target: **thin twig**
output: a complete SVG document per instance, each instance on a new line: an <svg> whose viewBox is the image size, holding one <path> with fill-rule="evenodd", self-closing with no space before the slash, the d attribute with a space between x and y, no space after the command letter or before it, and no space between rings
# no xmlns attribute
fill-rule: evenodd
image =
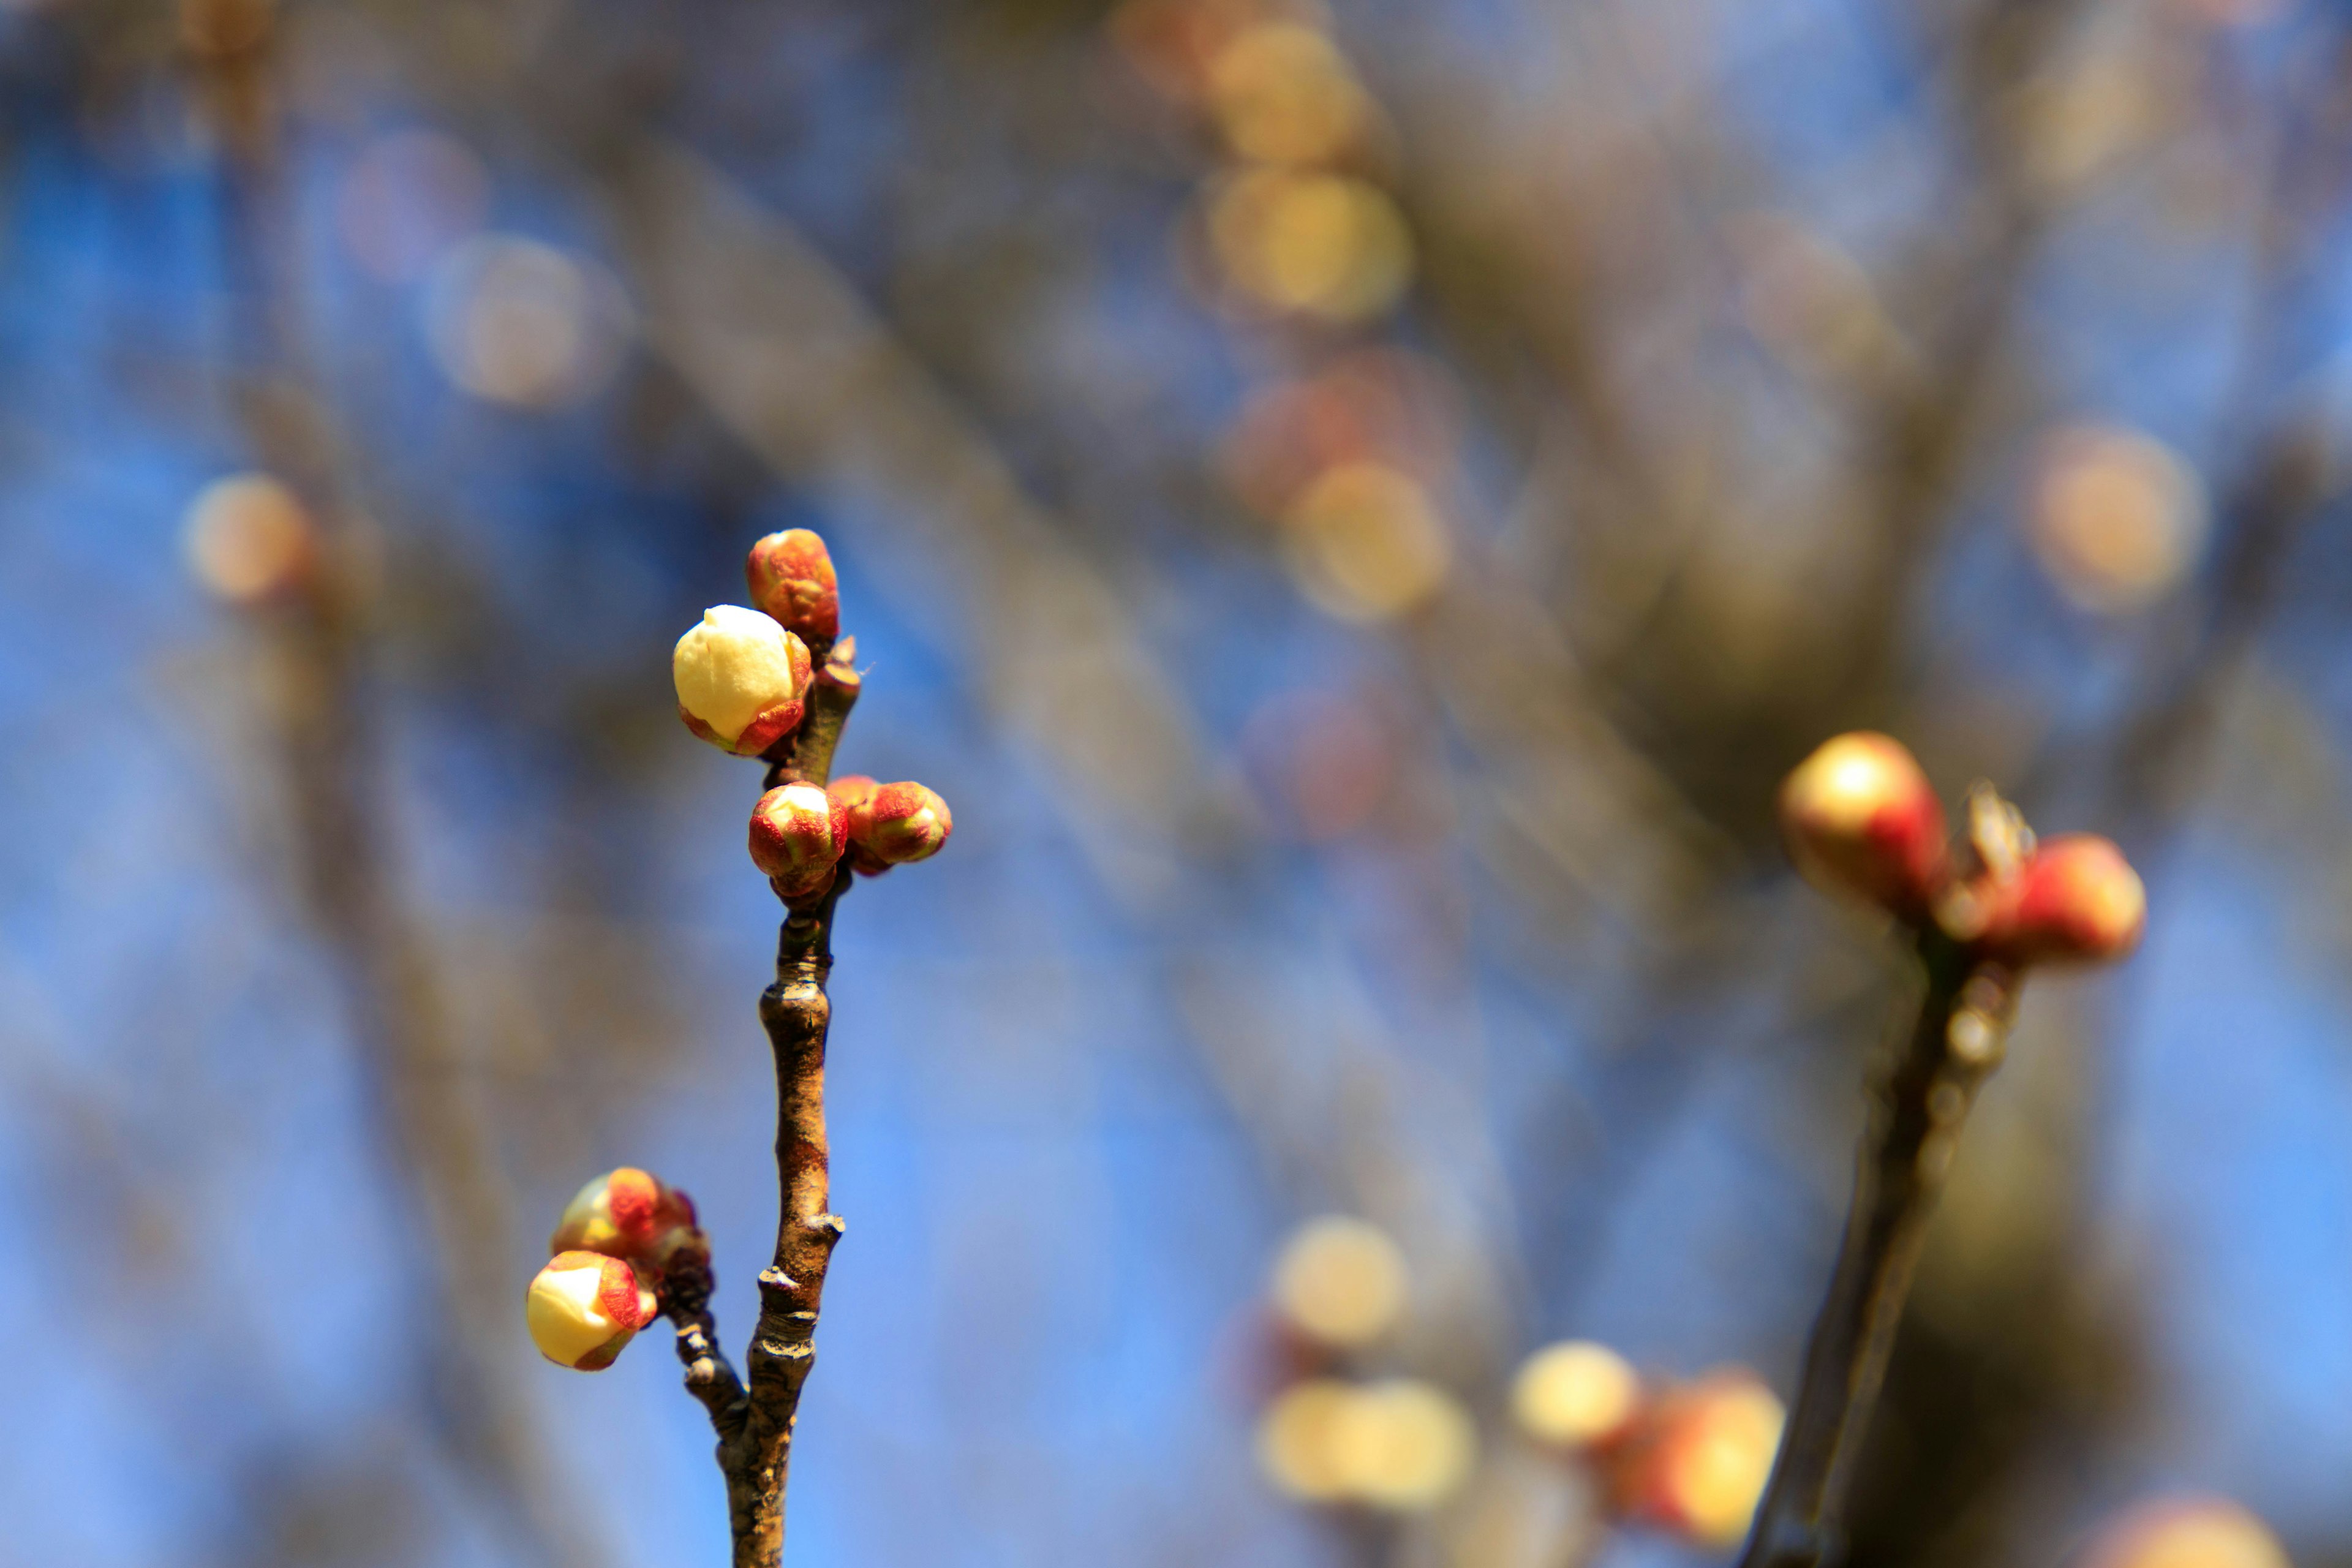
<svg viewBox="0 0 2352 1568"><path fill-rule="evenodd" d="M1871 1121L1861 1149L1848 1226L1832 1281L1809 1344L1795 1408L1741 1568L1817 1568L1836 1559L1841 1547L1839 1521L1864 1433L1883 1378L1931 1213L1977 1089L1999 1061L2013 1009L2016 980L2006 969L1976 962L1968 951L1930 927L1918 941L1927 982L1910 1037L1874 1095Z"/></svg>

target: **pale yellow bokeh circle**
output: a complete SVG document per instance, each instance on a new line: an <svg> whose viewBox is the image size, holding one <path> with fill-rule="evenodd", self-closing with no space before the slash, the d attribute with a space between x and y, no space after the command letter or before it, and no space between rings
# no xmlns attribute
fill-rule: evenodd
<svg viewBox="0 0 2352 1568"><path fill-rule="evenodd" d="M1226 276L1242 293L1267 309L1318 317L1335 323L1359 323L1387 311L1399 301L1412 276L1413 245L1404 220L1387 194L1366 181L1341 174L1260 166L1223 182L1209 198L1208 228L1212 248Z"/></svg>
<svg viewBox="0 0 2352 1568"><path fill-rule="evenodd" d="M190 505L184 526L184 542L192 573L205 590L232 604L253 604L291 584L310 563L315 543L308 510L287 484L264 474L241 474L216 480L201 490Z"/></svg>
<svg viewBox="0 0 2352 1568"><path fill-rule="evenodd" d="M1285 1494L1307 1502L1339 1501L1348 1495L1348 1480L1341 1463L1339 1433L1357 1394L1351 1386L1333 1379L1313 1379L1292 1386L1276 1398L1262 1417L1257 1435L1257 1453L1261 1468L1274 1485Z"/></svg>
<svg viewBox="0 0 2352 1568"><path fill-rule="evenodd" d="M1393 1379L1360 1386L1351 1402L1340 1408L1334 1438L1338 1469L1349 1495L1370 1505L1402 1513L1435 1507L1452 1496L1467 1478L1476 1454L1475 1432L1470 1417L1457 1400L1435 1385L1411 1379Z"/></svg>
<svg viewBox="0 0 2352 1568"><path fill-rule="evenodd" d="M1531 1356L1517 1373L1512 1391L1512 1412L1521 1430L1534 1441L1570 1448L1588 1445L1622 1428L1637 1409L1643 1389L1638 1373L1625 1359L1605 1346L1591 1342L1573 1341L1551 1345Z"/></svg>
<svg viewBox="0 0 2352 1568"><path fill-rule="evenodd" d="M1362 1220L1331 1215L1310 1222L1296 1233L1278 1258L1273 1279L1273 1302L1285 1319L1307 1337L1344 1350L1365 1346L1386 1333L1402 1316L1407 1294L1407 1273L1401 1250L1382 1231Z"/></svg>
<svg viewBox="0 0 2352 1568"><path fill-rule="evenodd" d="M1283 514L1285 557L1302 593L1319 608L1340 619L1373 623L1396 616L1425 604L1444 584L1452 567L1452 544L1444 525L1425 489L1410 476L1377 461L1337 463L1315 479Z"/></svg>

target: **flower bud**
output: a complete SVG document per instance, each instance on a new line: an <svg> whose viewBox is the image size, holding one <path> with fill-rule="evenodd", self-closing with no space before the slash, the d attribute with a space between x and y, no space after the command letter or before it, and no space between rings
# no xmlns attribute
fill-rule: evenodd
<svg viewBox="0 0 2352 1568"><path fill-rule="evenodd" d="M1458 1399L1433 1384L1408 1378L1394 1378L1361 1385L1344 1410L1335 1436L1336 1463L1350 1498L1374 1507L1398 1512L1423 1512L1449 1500L1467 1479L1476 1457L1475 1427Z"/></svg>
<svg viewBox="0 0 2352 1568"><path fill-rule="evenodd" d="M1876 732L1855 731L1835 737L1820 747L1789 775L1780 792L1780 826L1792 858L1806 879L1827 890L1854 893L1906 919L1921 916L1949 876L1944 808L1914 758L1899 742Z"/></svg>
<svg viewBox="0 0 2352 1568"><path fill-rule="evenodd" d="M1610 1348L1590 1342L1565 1342L1539 1351L1522 1366L1512 1387L1512 1410L1518 1426L1533 1441L1549 1448L1573 1449L1604 1443L1625 1429L1639 1411L1643 1390L1640 1376L1630 1363Z"/></svg>
<svg viewBox="0 0 2352 1568"><path fill-rule="evenodd" d="M1328 1215L1304 1225L1283 1248L1272 1280L1274 1302L1284 1321L1309 1341L1339 1350L1360 1349L1383 1337L1402 1316L1408 1292L1407 1270L1402 1251L1385 1233L1362 1220Z"/></svg>
<svg viewBox="0 0 2352 1568"><path fill-rule="evenodd" d="M598 1371L609 1366L637 1331L652 1321L657 1310L655 1293L630 1262L588 1250L559 1252L533 1279L527 1297L527 1321L533 1342L549 1360L575 1370Z"/></svg>
<svg viewBox="0 0 2352 1568"><path fill-rule="evenodd" d="M2167 1499L2135 1506L2101 1529L2080 1560L2084 1568L2289 1568L2290 1560L2275 1537L2263 1522L2239 1504L2221 1498Z"/></svg>
<svg viewBox="0 0 2352 1568"><path fill-rule="evenodd" d="M800 638L761 612L732 605L708 608L701 621L678 640L673 655L673 674L681 719L698 736L737 755L759 756L799 724L813 675L810 653Z"/></svg>
<svg viewBox="0 0 2352 1568"><path fill-rule="evenodd" d="M814 647L831 643L838 634L839 605L836 574L826 547L820 536L810 530L795 529L768 535L753 546L746 562L746 576L752 605Z"/></svg>
<svg viewBox="0 0 2352 1568"><path fill-rule="evenodd" d="M856 848L858 868L865 870L869 864L877 870L895 865L922 860L936 853L952 832L952 821L948 806L937 794L918 783L879 784L848 808L848 836Z"/></svg>
<svg viewBox="0 0 2352 1568"><path fill-rule="evenodd" d="M751 858L788 899L804 898L828 886L847 844L848 808L817 785L795 782L769 790L759 800L751 817L749 844Z"/></svg>
<svg viewBox="0 0 2352 1568"><path fill-rule="evenodd" d="M656 1278L667 1271L673 1258L688 1250L708 1257L709 1241L698 1226L695 1206L688 1196L640 1169L625 1166L589 1181L568 1204L550 1241L551 1253L582 1250L642 1264Z"/></svg>
<svg viewBox="0 0 2352 1568"><path fill-rule="evenodd" d="M203 586L227 603L248 608L285 595L313 579L320 563L320 543L315 523L299 498L284 483L265 475L247 474L216 480L198 494L186 517L184 541L191 567Z"/></svg>
<svg viewBox="0 0 2352 1568"><path fill-rule="evenodd" d="M1608 1450L1606 1477L1613 1503L1620 1511L1715 1549L1732 1545L1747 1533L1770 1474L1786 1419L1781 1402L1752 1374L1743 1371L1718 1372L1659 1396L1623 1437Z"/></svg>
<svg viewBox="0 0 2352 1568"><path fill-rule="evenodd" d="M2146 900L2144 884L2113 842L2094 834L2064 835L2042 841L2009 881L1991 890L1979 945L1988 955L2012 965L2038 963L2101 962L2121 958L2136 948L2145 926Z"/></svg>

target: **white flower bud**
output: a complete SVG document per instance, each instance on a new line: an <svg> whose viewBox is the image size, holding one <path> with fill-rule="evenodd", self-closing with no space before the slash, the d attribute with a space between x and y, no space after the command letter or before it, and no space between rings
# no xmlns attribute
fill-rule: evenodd
<svg viewBox="0 0 2352 1568"><path fill-rule="evenodd" d="M609 1366L637 1331L656 1316L656 1294L628 1262L593 1252L575 1250L558 1253L533 1279L527 1298L526 1318L533 1342L549 1360L575 1370L594 1371Z"/></svg>
<svg viewBox="0 0 2352 1568"><path fill-rule="evenodd" d="M697 735L738 755L759 756L800 723L813 672L809 652L801 639L762 613L733 605L708 608L701 621L678 640L673 657L674 681L681 718Z"/></svg>

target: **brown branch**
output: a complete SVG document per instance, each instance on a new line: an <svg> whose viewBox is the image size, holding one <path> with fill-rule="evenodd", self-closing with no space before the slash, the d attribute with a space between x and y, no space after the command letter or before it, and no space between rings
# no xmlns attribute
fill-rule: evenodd
<svg viewBox="0 0 2352 1568"><path fill-rule="evenodd" d="M706 1407L722 1443L741 1428L747 1409L744 1386L718 1341L716 1322L709 1303L714 1283L708 1258L698 1250L682 1252L661 1281L662 1310L676 1326L676 1350L685 1371L684 1386Z"/></svg>
<svg viewBox="0 0 2352 1568"><path fill-rule="evenodd" d="M1977 1089L2000 1061L2014 1004L2015 976L1999 966L1979 963L1961 946L1930 927L1918 941L1927 982L1911 1036L1874 1096L1871 1121L1861 1149L1847 1229L1823 1306L1813 1325L1794 1411L1740 1568L1818 1568L1840 1554L1839 1522L1859 1447L1879 1390L1926 1232Z"/></svg>
<svg viewBox="0 0 2352 1568"><path fill-rule="evenodd" d="M707 1270L684 1278L685 1290L670 1304L688 1387L711 1414L729 1495L734 1568L777 1568L782 1562L786 1482L799 1398L814 1362L814 1339L824 1283L844 1223L829 1211L829 1152L824 1103L832 917L853 876L845 860L829 888L815 900L791 902L780 932L776 980L761 997L760 1014L772 1047L778 1088L779 1233L772 1263L758 1278L762 1307L747 1354L748 1389L715 1347ZM821 666L811 689L809 712L793 739L773 754L765 787L790 781L825 784L839 736L860 691L852 640L814 649Z"/></svg>

